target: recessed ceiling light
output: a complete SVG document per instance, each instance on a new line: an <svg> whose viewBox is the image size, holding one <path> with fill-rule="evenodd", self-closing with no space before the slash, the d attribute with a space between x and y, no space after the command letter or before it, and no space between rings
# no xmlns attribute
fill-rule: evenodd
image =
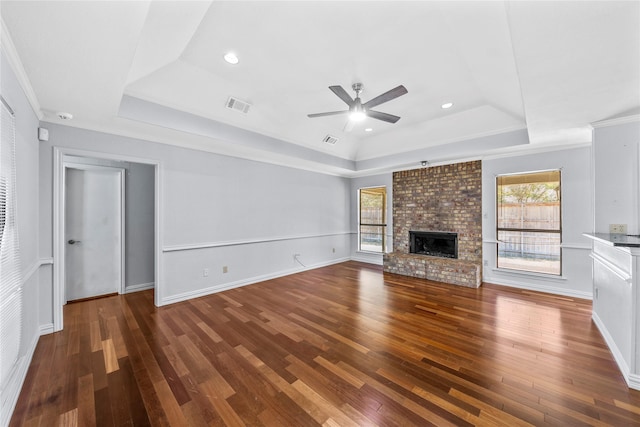
<svg viewBox="0 0 640 427"><path fill-rule="evenodd" d="M71 113L65 112L58 112L57 115L60 119L65 120L69 120L73 119L73 115Z"/></svg>
<svg viewBox="0 0 640 427"><path fill-rule="evenodd" d="M365 128L365 130L364 128L365 132L371 132L374 130L371 128Z"/></svg>
<svg viewBox="0 0 640 427"><path fill-rule="evenodd" d="M452 107L453 105L453 103L452 102L448 102L441 105L442 110L443 109L448 109Z"/></svg>
<svg viewBox="0 0 640 427"><path fill-rule="evenodd" d="M224 60L230 64L234 65L237 64L238 64L239 60L235 53L231 52L229 52L224 55Z"/></svg>

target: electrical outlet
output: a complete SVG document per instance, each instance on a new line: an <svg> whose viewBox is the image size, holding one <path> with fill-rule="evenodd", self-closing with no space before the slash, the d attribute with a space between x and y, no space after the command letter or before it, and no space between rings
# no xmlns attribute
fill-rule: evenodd
<svg viewBox="0 0 640 427"><path fill-rule="evenodd" d="M610 224L609 227L609 232L612 234L626 234L627 232L627 224Z"/></svg>
<svg viewBox="0 0 640 427"><path fill-rule="evenodd" d="M599 293L599 292L598 288L596 288L594 289L595 299L598 299Z"/></svg>
<svg viewBox="0 0 640 427"><path fill-rule="evenodd" d="M488 260L484 260L484 267L488 267L489 266L489 262Z"/></svg>
<svg viewBox="0 0 640 427"><path fill-rule="evenodd" d="M224 266L223 265L222 270L223 275L224 273L228 273L228 266Z"/></svg>
<svg viewBox="0 0 640 427"><path fill-rule="evenodd" d="M209 275L209 270L210 269L206 268L204 269L203 270L203 277L208 277Z"/></svg>

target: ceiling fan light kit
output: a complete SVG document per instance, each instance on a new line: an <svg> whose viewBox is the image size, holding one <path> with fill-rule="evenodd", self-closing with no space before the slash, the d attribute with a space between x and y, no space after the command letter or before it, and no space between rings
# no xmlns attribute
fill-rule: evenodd
<svg viewBox="0 0 640 427"><path fill-rule="evenodd" d="M359 109L354 109L354 111L349 115L349 119L357 122L362 121L367 117L365 112L363 110Z"/></svg>
<svg viewBox="0 0 640 427"><path fill-rule="evenodd" d="M390 123L396 123L401 117L373 110L371 108L394 99L407 93L407 90L402 84L364 103L360 100L360 94L363 89L362 83L353 83L352 88L356 95L353 99L343 87L338 85L328 87L331 91L348 105L349 109L342 111L336 111L320 113L308 114L309 118L323 117L332 115L349 114L350 121L361 121L368 117L383 121Z"/></svg>

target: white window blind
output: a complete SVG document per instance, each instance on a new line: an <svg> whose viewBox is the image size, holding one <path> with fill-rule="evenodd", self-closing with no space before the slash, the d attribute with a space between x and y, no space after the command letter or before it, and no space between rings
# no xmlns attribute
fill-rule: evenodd
<svg viewBox="0 0 640 427"><path fill-rule="evenodd" d="M5 389L7 379L11 376L19 355L21 341L22 321L22 296L20 258L16 217L16 169L15 146L15 119L13 111L1 96L0 143L0 389Z"/></svg>

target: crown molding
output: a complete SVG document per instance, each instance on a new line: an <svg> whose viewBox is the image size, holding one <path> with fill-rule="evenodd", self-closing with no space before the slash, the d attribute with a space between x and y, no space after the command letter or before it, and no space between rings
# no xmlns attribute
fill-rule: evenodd
<svg viewBox="0 0 640 427"><path fill-rule="evenodd" d="M612 126L631 123L640 122L640 114L636 114L628 116L622 117L599 121L590 124L594 128L599 128Z"/></svg>
<svg viewBox="0 0 640 427"><path fill-rule="evenodd" d="M496 159L539 154L582 148L591 147L593 142L580 142L578 143L571 143L555 145L550 144L525 146L526 147L510 147L504 150L481 156L481 160L492 160Z"/></svg>
<svg viewBox="0 0 640 427"><path fill-rule="evenodd" d="M4 52L5 56L14 72L34 112L40 121L44 116L41 107L19 56L12 39L7 30L7 27L3 19L0 18L0 51Z"/></svg>

